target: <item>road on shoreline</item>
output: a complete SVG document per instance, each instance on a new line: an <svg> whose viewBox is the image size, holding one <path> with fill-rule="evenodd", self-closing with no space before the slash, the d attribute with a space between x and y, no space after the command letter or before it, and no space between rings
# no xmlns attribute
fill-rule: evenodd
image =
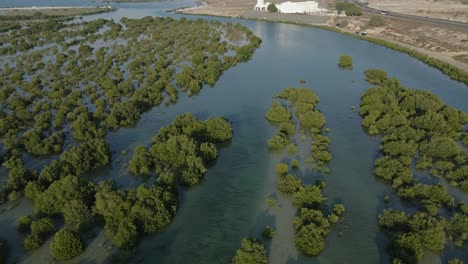
<svg viewBox="0 0 468 264"><path fill-rule="evenodd" d="M453 21L441 19L425 17L393 12L388 11L374 8L368 6L361 2L357 0L349 0L352 2L362 8L365 12L372 13L378 15L392 17L409 20L417 22L424 22L429 23L440 26L445 26L454 27L459 29L468 30L468 24L458 21Z"/></svg>

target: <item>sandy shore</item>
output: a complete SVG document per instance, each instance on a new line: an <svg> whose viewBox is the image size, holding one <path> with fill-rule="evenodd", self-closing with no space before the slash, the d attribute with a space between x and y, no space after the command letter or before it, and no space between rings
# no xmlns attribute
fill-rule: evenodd
<svg viewBox="0 0 468 264"><path fill-rule="evenodd" d="M335 27L336 21L334 17L321 17L293 14L273 14L265 12L256 12L252 10L257 0L209 0L201 2L195 7L176 10L180 13L199 15L207 15L229 17L237 17L247 19L263 20L267 21L278 22L295 23L314 26L327 24L329 26ZM375 32L369 29L369 36L387 41L404 47L413 49L419 52L438 59L450 64L458 68L468 72L468 64L454 59L458 55L468 55L468 51L465 48L465 43L455 43L442 43L448 39L455 39L447 34L434 34L432 41L429 40L423 45L414 41L406 41L415 35L414 30L408 30L405 32L398 32L399 37L395 37L391 34L382 34L383 30ZM432 27L432 29L442 32L449 32L443 28ZM432 31L425 29L429 26L423 25L417 25L430 33ZM340 29L346 32L354 32L352 29ZM463 36L465 32L450 32ZM407 28L414 28L415 26L408 23ZM364 16L361 20L370 19ZM386 29L392 33L391 28ZM401 23L407 23L404 21L398 21Z"/></svg>
<svg viewBox="0 0 468 264"><path fill-rule="evenodd" d="M110 6L96 7L87 7L67 6L59 7L53 6L55 7L31 7L9 8L0 8L0 16L5 18L11 17L14 19L19 16L23 17L30 17L30 20L39 20L42 18L37 16L38 13L49 16L56 17L64 17L77 16L88 15L107 12L112 12L118 9ZM24 18L20 21L24 21Z"/></svg>
<svg viewBox="0 0 468 264"><path fill-rule="evenodd" d="M98 7L86 6L68 6L58 7L54 6L42 7L38 7L32 6L34 7L18 7L4 8L0 8L0 11L31 11L38 10L36 11L49 10L53 10L72 9L110 9L113 7L107 6Z"/></svg>

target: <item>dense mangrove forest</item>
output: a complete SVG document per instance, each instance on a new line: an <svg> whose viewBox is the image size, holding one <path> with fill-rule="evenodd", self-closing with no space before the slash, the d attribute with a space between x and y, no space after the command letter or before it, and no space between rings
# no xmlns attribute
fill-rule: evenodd
<svg viewBox="0 0 468 264"><path fill-rule="evenodd" d="M408 205L413 206L417 210L406 210L402 208L393 208L390 204L379 216L379 224L391 239L390 251L393 257L393 263L418 263L426 250L443 251L448 247L456 246L461 251L468 234L468 206L462 201L457 200L451 193L446 185L468 191L468 156L462 145L466 145L467 133L464 129L468 123L468 113L460 111L443 103L439 97L428 91L405 88L396 78L389 78L386 72L378 69L367 69L365 73L367 81L377 86L367 90L362 95L359 113L363 117L362 124L370 135L380 135L381 156L375 161L374 174L385 182L391 184L394 194ZM386 203L390 202L393 198L385 197ZM458 259L451 263L460 263ZM429 179L432 175L436 180Z"/></svg>
<svg viewBox="0 0 468 264"><path fill-rule="evenodd" d="M6 0L1 3L0 22L0 263L199 263L270 264L332 263L455 264L468 263L468 94L466 74L452 66L416 52L364 36L348 36L312 27L221 17L206 17L176 13L176 9L201 4L190 0L155 1L47 0L43 5L71 5L76 8L48 8L32 0ZM12 5L40 7L9 11Z"/></svg>
<svg viewBox="0 0 468 264"><path fill-rule="evenodd" d="M224 23L213 21L145 17L140 19L122 19L118 22L102 19L77 23L54 19L29 23L0 35L1 72L0 83L0 133L2 170L8 173L7 181L1 183L0 202L15 201L24 196L33 203L35 215L20 216L18 229L24 234L24 248L30 252L39 248L48 238L53 237L49 252L55 260L66 260L76 257L85 249L90 230L103 225L110 240L116 247L129 250L135 246L139 237L159 231L170 223L177 212L179 185L190 186L199 182L210 164L217 156L217 144L224 143L232 137L232 128L225 119L217 118L201 121L189 114L177 117L171 125L162 129L153 139L153 145L147 150L144 145L136 148L128 167L130 173L145 177L155 176L156 180L131 189L121 189L112 181L93 182L86 174L111 163L112 152L106 139L107 134L120 128L135 126L143 113L160 104L175 105L181 92L191 96L197 95L204 86L213 86L225 70L250 59L261 40L240 24ZM6 247L2 242L2 253Z"/></svg>

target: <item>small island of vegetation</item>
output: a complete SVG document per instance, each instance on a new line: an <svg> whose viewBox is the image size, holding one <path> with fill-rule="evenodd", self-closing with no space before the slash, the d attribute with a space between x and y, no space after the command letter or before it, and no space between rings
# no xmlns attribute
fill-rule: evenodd
<svg viewBox="0 0 468 264"><path fill-rule="evenodd" d="M341 55L339 58L339 62L338 64L340 68L352 70L353 68L353 61L351 56L347 55Z"/></svg>
<svg viewBox="0 0 468 264"><path fill-rule="evenodd" d="M339 222L344 212L344 206L336 203L332 208L326 209L325 198L322 193L326 183L318 179L315 185L303 184L300 178L294 175L294 171L300 166L299 157L296 153L295 143L290 141L298 128L306 134L312 136L312 153L307 161L312 163L312 167L319 171L330 172L326 165L331 160L331 155L328 150L329 138L323 134L323 128L326 122L325 117L316 107L319 101L319 97L309 88L285 88L276 97L285 103L275 100L264 118L279 125L279 133L268 140L268 147L273 150L283 150L287 144L288 155L294 155L290 165L283 163L276 164L276 171L279 175L277 187L279 191L291 197L295 206L299 208L294 224L296 230L295 245L300 252L310 256L317 256L324 250L326 237L330 231L330 227Z"/></svg>

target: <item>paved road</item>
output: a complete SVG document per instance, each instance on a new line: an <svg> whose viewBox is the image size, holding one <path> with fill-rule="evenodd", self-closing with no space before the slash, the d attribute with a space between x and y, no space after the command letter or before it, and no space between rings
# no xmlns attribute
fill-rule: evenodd
<svg viewBox="0 0 468 264"><path fill-rule="evenodd" d="M399 13L387 11L383 14L383 10L370 7L357 0L350 0L355 4L362 8L365 12L372 13L379 15L400 18L410 20L418 22L424 22L433 24L438 25L453 27L460 29L468 30L468 23L464 23L459 21L453 21L441 19L425 17L418 16Z"/></svg>

